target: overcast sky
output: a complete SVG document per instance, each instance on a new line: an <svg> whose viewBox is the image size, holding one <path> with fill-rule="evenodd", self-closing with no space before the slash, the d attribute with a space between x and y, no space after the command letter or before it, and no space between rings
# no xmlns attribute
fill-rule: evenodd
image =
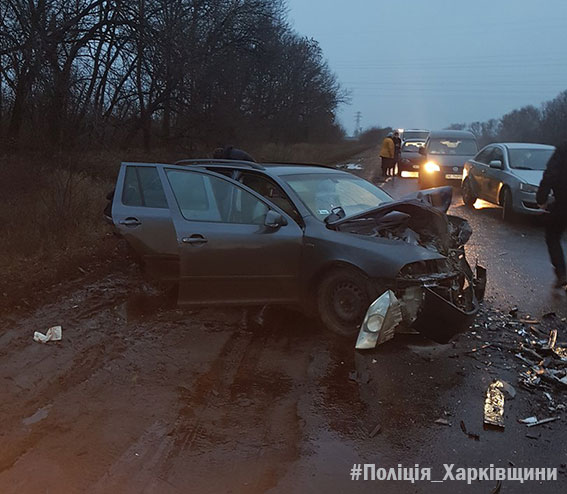
<svg viewBox="0 0 567 494"><path fill-rule="evenodd" d="M387 2L383 0L287 0L290 20L296 31L318 41L331 68L336 74L342 86L351 91L351 104L340 107L339 119L350 135L354 131L356 111L362 112L361 127L366 128L376 125L397 127L436 129L457 122L467 123L499 117L509 111L529 104L538 105L567 89L567 0L407 0Z"/></svg>

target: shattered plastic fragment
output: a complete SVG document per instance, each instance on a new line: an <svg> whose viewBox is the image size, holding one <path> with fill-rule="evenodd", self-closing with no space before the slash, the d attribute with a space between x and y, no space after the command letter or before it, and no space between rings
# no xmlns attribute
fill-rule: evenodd
<svg viewBox="0 0 567 494"><path fill-rule="evenodd" d="M60 341L62 338L62 326L55 326L48 329L45 335L39 332L35 332L33 337L34 341L39 342L46 343L50 341Z"/></svg>
<svg viewBox="0 0 567 494"><path fill-rule="evenodd" d="M533 416L523 419L519 419L519 422L525 424L530 424L537 423L538 421L537 417Z"/></svg>
<svg viewBox="0 0 567 494"><path fill-rule="evenodd" d="M504 428L504 395L502 391L504 385L502 381L496 379L489 387L486 394L484 409L484 422L485 424L497 427Z"/></svg>
<svg viewBox="0 0 567 494"><path fill-rule="evenodd" d="M559 420L560 417L551 417L527 424L527 427L532 427L537 426L551 422L558 420Z"/></svg>
<svg viewBox="0 0 567 494"><path fill-rule="evenodd" d="M440 418L435 421L436 424L449 426L451 425L449 421L445 419L441 418Z"/></svg>
<svg viewBox="0 0 567 494"><path fill-rule="evenodd" d="M554 329L550 331L549 338L547 343L544 347L544 349L553 349L555 346L557 339L557 331L558 330Z"/></svg>
<svg viewBox="0 0 567 494"><path fill-rule="evenodd" d="M383 343L393 338L395 328L402 320L401 304L392 291L389 290L385 292L370 305L366 314L360 330L355 348L358 349L370 349L375 348L377 344Z"/></svg>

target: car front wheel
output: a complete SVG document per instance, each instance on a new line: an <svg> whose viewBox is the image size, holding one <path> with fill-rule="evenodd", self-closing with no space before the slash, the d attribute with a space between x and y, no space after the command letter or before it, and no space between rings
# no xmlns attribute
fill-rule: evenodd
<svg viewBox="0 0 567 494"><path fill-rule="evenodd" d="M319 285L317 293L317 306L320 319L327 328L340 335L347 336L354 336L358 331L370 304L369 282L367 278L353 269L345 268L339 268L328 274Z"/></svg>
<svg viewBox="0 0 567 494"><path fill-rule="evenodd" d="M501 205L502 203L502 219L507 222L513 222L516 216L513 208L513 198L510 189L506 187L503 191Z"/></svg>
<svg viewBox="0 0 567 494"><path fill-rule="evenodd" d="M477 198L473 190L472 183L471 185L470 179L466 179L462 185L462 196L465 206L472 208L477 199Z"/></svg>

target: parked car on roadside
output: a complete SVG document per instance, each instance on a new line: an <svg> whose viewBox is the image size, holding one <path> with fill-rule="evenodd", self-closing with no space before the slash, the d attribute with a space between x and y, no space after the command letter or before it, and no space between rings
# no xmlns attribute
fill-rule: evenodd
<svg viewBox="0 0 567 494"><path fill-rule="evenodd" d="M525 143L494 143L485 147L473 158L467 161L464 168L462 183L462 194L465 205L472 207L478 198L497 205L502 206L502 216L504 220L511 220L516 213L531 214L542 214L542 210L538 208L535 197L540 182L548 162L556 149L552 146L548 145Z"/></svg>
<svg viewBox="0 0 567 494"><path fill-rule="evenodd" d="M424 158L420 167L418 180L420 188L424 189L441 185L460 185L465 162L476 155L478 148L475 136L469 131L443 130L430 133L425 144L419 151Z"/></svg>
<svg viewBox="0 0 567 494"><path fill-rule="evenodd" d="M328 329L344 335L356 334L372 301L388 290L393 290L402 307L404 325L411 325L434 338L445 340L464 328L469 318L476 313L483 290L483 276L476 276L464 258L464 244L470 235L467 221L445 214L452 198L449 187L421 192L398 202L380 188L349 173L320 165L262 164L243 161L187 160L176 164L122 163L108 219L139 255L147 271L158 279L178 283L178 302L183 305L224 304L291 304L319 317Z"/></svg>
<svg viewBox="0 0 567 494"><path fill-rule="evenodd" d="M419 175L419 169L424 157L419 153L419 149L424 146L425 141L420 139L409 139L403 141L400 159L398 163L398 173L403 178L417 178Z"/></svg>

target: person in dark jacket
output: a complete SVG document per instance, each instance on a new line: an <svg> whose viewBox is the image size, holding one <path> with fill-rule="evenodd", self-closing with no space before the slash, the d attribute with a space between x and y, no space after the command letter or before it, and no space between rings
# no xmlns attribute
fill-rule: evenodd
<svg viewBox="0 0 567 494"><path fill-rule="evenodd" d="M233 146L229 146L224 148L216 148L213 153L213 158L218 159L238 160L245 161L255 162L255 159L251 155L244 151L240 149L234 148Z"/></svg>
<svg viewBox="0 0 567 494"><path fill-rule="evenodd" d="M567 288L567 274L564 255L561 243L561 237L567 226L567 142L563 142L556 150L549 161L537 191L536 200L539 207L548 211L545 227L545 237L551 261L555 271L557 288ZM549 197L551 190L555 199L550 204Z"/></svg>
<svg viewBox="0 0 567 494"><path fill-rule="evenodd" d="M399 166L401 155L402 140L401 139L398 131L395 131L393 135L394 149L394 163L392 167L392 171L391 176L400 175ZM396 172L396 164L397 166L397 173Z"/></svg>

